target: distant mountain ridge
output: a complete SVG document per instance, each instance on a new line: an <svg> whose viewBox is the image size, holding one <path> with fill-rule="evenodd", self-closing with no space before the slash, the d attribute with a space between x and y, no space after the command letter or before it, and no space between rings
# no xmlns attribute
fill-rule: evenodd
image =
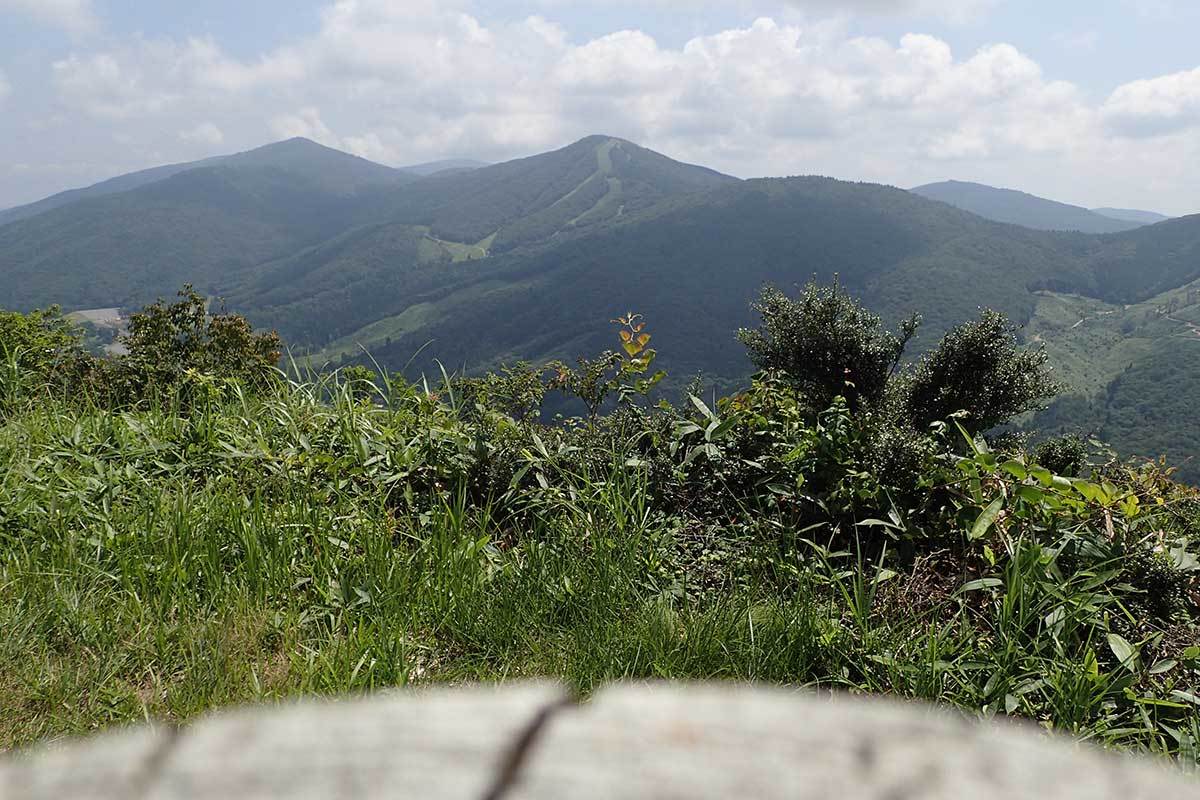
<svg viewBox="0 0 1200 800"><path fill-rule="evenodd" d="M327 178L348 185L355 185L365 180L384 182L401 179L401 172L319 144L301 136L230 155L216 156L196 161L159 166L115 177L90 186L58 193L42 200L0 211L0 226L25 219L81 201L123 193L166 180L184 172L222 165L272 167L306 172L305 162L310 160L315 164L330 162L325 170Z"/></svg>
<svg viewBox="0 0 1200 800"><path fill-rule="evenodd" d="M941 201L991 220L1041 230L1076 231L1086 233L1113 233L1129 230L1145 223L1104 215L1084 208L1050 200L1019 191L960 181L947 181L915 187L909 191L933 200Z"/></svg>
<svg viewBox="0 0 1200 800"><path fill-rule="evenodd" d="M489 163L471 159L445 159L436 161L400 167L400 170L424 177L448 171L471 170L491 166Z"/></svg>
<svg viewBox="0 0 1200 800"><path fill-rule="evenodd" d="M1102 207L1091 209L1093 213L1123 221L1133 222L1144 225L1150 225L1166 221L1174 218L1155 212L1132 209L1123 209Z"/></svg>

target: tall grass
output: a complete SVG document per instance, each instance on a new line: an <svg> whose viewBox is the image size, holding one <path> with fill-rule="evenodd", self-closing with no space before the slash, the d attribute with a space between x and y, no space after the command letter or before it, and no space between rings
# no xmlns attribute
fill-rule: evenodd
<svg viewBox="0 0 1200 800"><path fill-rule="evenodd" d="M1186 764L1197 764L1196 664L1186 661L1156 676L1114 661L1096 632L1123 608L1101 573L1064 571L1055 547L1015 539L998 555L990 578L934 591L857 553L825 551L785 558L767 545L749 575L698 585L678 557L690 545L685 525L652 501L644 473L622 452L600 454L601 469L561 469L555 482L519 498L480 497L439 465L467 459L480 445L452 423L458 411L420 391L404 395L380 386L381 405L361 401L362 387L310 379L256 397L226 388L185 407L165 396L156 406L121 413L50 400L10 410L0 429L0 749L153 717L183 720L216 707L314 694L361 692L416 683L558 677L585 691L613 679L736 679L926 699L986 715L1018 714L1089 740L1171 755ZM793 532L819 541L822 531Z"/></svg>

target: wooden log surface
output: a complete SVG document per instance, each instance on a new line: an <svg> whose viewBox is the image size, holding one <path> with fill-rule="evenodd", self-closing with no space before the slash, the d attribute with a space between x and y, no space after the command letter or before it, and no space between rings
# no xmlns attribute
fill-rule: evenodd
<svg viewBox="0 0 1200 800"><path fill-rule="evenodd" d="M604 689L587 703L577 704L555 685L402 691L354 701L320 702L219 713L184 728L149 727L106 734L91 740L47 746L0 760L0 800L141 798L191 800L238 798L398 798L495 800L604 799L704 800L712 798L879 800L1012 800L1019 797L1052 800L1165 800L1200 798L1200 782L1144 759L1108 753L1013 724L972 722L921 706L867 699L825 698L774 689L723 686L633 685Z"/></svg>

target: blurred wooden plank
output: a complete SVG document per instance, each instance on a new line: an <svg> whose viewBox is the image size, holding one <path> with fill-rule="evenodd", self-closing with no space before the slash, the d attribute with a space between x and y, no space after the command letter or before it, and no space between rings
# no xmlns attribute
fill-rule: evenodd
<svg viewBox="0 0 1200 800"><path fill-rule="evenodd" d="M316 703L215 715L175 734L163 729L119 732L90 741L43 749L0 764L0 800L141 798L188 800L227 798L395 798L499 800L705 800L712 798L879 800L1076 800L1200 799L1200 784L1149 761L1109 754L1015 726L972 723L922 706L846 698L832 700L775 689L667 685L613 687L584 705L564 705L564 692L553 687L463 688L392 694L341 703Z"/></svg>
<svg viewBox="0 0 1200 800"><path fill-rule="evenodd" d="M1071 741L1047 739L1040 731L1009 724L978 724L922 706L844 697L833 700L779 690L705 686L687 688L634 686L604 690L588 705L557 714L525 765L510 800L637 798L647 800L703 800L720 798L866 800L1108 800L1200 798L1200 782L1190 782L1160 765L1096 751Z"/></svg>
<svg viewBox="0 0 1200 800"><path fill-rule="evenodd" d="M173 734L165 730L116 733L94 741L32 753L0 766L0 800L101 800L133 798L215 800L238 798L415 798L476 800L485 794L514 742L543 708L561 701L565 694L554 686L520 686L501 689L477 688L389 694L368 699L245 710L211 717Z"/></svg>

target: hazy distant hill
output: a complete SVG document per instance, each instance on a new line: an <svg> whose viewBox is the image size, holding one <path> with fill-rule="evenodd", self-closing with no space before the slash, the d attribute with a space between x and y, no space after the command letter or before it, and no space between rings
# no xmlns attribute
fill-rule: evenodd
<svg viewBox="0 0 1200 800"><path fill-rule="evenodd" d="M425 177L443 172L452 171L471 170L489 166L488 162L483 162L470 159L447 159L431 162L401 167L402 171Z"/></svg>
<svg viewBox="0 0 1200 800"><path fill-rule="evenodd" d="M197 161L156 167L120 176L83 188L65 191L36 202L0 211L0 225L26 219L48 211L80 201L122 193L165 180L177 174L201 168L221 165L271 167L293 170L321 181L324 188L348 190L366 181L405 180L403 174L384 166L322 146L303 138L297 138L232 155L214 157Z"/></svg>
<svg viewBox="0 0 1200 800"><path fill-rule="evenodd" d="M924 197L949 204L991 220L1042 230L1077 231L1087 233L1110 233L1128 230L1143 224L1100 214L1081 207L1061 203L1014 190L997 188L976 183L956 181L948 181L916 187L910 190Z"/></svg>
<svg viewBox="0 0 1200 800"><path fill-rule="evenodd" d="M1165 221L1173 218L1156 212L1131 209L1103 208L1091 209L1095 213L1107 217L1118 220L1136 223L1140 225L1150 225Z"/></svg>
<svg viewBox="0 0 1200 800"><path fill-rule="evenodd" d="M127 191L168 178L183 171L220 162L224 157L217 157L203 161L161 166L116 177L96 184L89 187L65 191L36 202L0 211L0 225L28 218L78 201Z"/></svg>

